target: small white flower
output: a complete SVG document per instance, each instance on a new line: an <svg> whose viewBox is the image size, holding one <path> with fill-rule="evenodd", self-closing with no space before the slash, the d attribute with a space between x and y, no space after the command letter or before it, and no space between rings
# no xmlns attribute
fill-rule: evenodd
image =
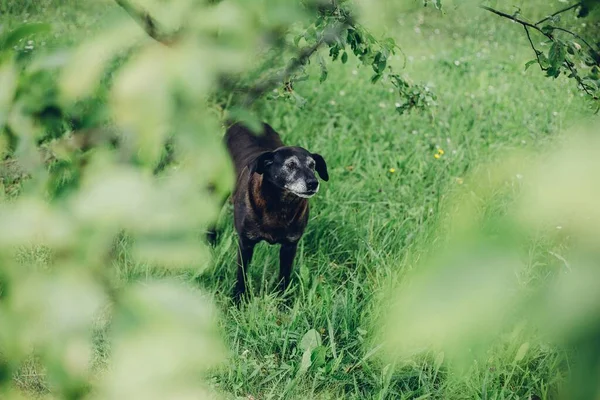
<svg viewBox="0 0 600 400"><path fill-rule="evenodd" d="M384 102L380 102L379 105L380 108L386 108L386 104Z"/></svg>
<svg viewBox="0 0 600 400"><path fill-rule="evenodd" d="M560 114L556 111L555 111L551 114L555 117L556 117Z"/></svg>
<svg viewBox="0 0 600 400"><path fill-rule="evenodd" d="M358 71L357 70L353 70L352 73L353 75L357 75L358 73Z"/></svg>
<svg viewBox="0 0 600 400"><path fill-rule="evenodd" d="M563 227L559 225L559 226L556 227L557 230L562 230L563 228Z"/></svg>
<svg viewBox="0 0 600 400"><path fill-rule="evenodd" d="M398 108L402 105L398 102L396 102L395 105L396 108Z"/></svg>
<svg viewBox="0 0 600 400"><path fill-rule="evenodd" d="M434 32L437 36L438 35L440 34L440 30L439 29L435 29Z"/></svg>
<svg viewBox="0 0 600 400"><path fill-rule="evenodd" d="M343 97L344 95L345 97L346 92L344 90L340 90L339 95Z"/></svg>
<svg viewBox="0 0 600 400"><path fill-rule="evenodd" d="M519 174L516 174L516 178L520 180L523 178L523 175Z"/></svg>
<svg viewBox="0 0 600 400"><path fill-rule="evenodd" d="M460 65L460 61L459 60L455 60L454 63L457 67L458 66Z"/></svg>
<svg viewBox="0 0 600 400"><path fill-rule="evenodd" d="M419 34L421 33L421 29L419 27L415 27L414 29L415 33Z"/></svg>
<svg viewBox="0 0 600 400"><path fill-rule="evenodd" d="M330 99L329 104L333 106L337 104L336 103L335 100L331 100Z"/></svg>
<svg viewBox="0 0 600 400"><path fill-rule="evenodd" d="M412 133L413 135L417 135L418 133L418 131L417 130L413 130Z"/></svg>

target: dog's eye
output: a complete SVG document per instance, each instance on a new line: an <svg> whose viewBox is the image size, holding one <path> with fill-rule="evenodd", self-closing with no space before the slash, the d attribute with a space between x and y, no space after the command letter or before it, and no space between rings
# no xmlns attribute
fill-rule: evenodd
<svg viewBox="0 0 600 400"><path fill-rule="evenodd" d="M286 162L286 166L291 169L294 169L298 167L298 165L296 161L292 160Z"/></svg>
<svg viewBox="0 0 600 400"><path fill-rule="evenodd" d="M315 162L312 160L307 163L309 164L307 164L310 169L314 169L315 167Z"/></svg>

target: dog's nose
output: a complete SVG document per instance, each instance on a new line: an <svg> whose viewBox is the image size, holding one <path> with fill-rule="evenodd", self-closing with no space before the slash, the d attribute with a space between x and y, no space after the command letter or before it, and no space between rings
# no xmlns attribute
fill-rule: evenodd
<svg viewBox="0 0 600 400"><path fill-rule="evenodd" d="M307 189L310 191L314 191L317 190L319 184L317 179L308 179L306 182Z"/></svg>

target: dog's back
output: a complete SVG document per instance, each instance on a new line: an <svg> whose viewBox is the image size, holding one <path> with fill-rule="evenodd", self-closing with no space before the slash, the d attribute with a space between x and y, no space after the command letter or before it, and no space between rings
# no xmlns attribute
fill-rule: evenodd
<svg viewBox="0 0 600 400"><path fill-rule="evenodd" d="M234 164L236 172L236 176L240 175L244 169L251 162L259 155L264 152L274 150L284 145L279 136L272 127L265 123L263 125L264 134L255 134L243 125L239 123L234 123L227 131L224 138L225 143Z"/></svg>

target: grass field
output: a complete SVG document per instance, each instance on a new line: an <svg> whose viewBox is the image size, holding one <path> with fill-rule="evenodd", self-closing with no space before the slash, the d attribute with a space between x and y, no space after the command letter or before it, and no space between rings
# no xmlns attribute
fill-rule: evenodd
<svg viewBox="0 0 600 400"><path fill-rule="evenodd" d="M449 5L445 14L415 6L405 13L391 30L408 58L394 61L412 81L424 83L438 96L438 106L427 111L399 115L394 111L395 97L384 84L370 85L370 71L357 67L356 60L330 66L329 79L321 85L315 80L299 84L296 89L308 101L302 110L286 102L261 101L257 108L261 117L281 133L286 143L300 145L325 156L329 167L330 181L322 184L320 193L311 202L311 220L296 257L291 308L281 311L279 300L271 294L277 275L277 250L264 244L258 247L250 271L251 302L240 310L230 306L228 298L233 286L236 244L230 207L224 208L219 225L224 230L214 250L212 266L201 273L192 269L177 273L179 278L212 293L222 312L220 322L224 340L230 351L228 361L211 375L211 383L230 398L267 399L276 398L369 399L552 399L564 375L566 359L562 351L542 344L534 346L520 364L512 362L521 343L517 337L502 338L488 353L488 363L474 363L463 376L454 375L434 362L435 355L417 357L402 365L387 364L379 358L382 349L370 339L377 327L372 325L383 291L411 270L423 250L440 239L436 229L443 201L457 188L469 184L469 172L482 163L487 163L515 149L542 149L553 143L562 131L591 114L571 81L545 79L534 66L524 72L524 63L533 57L522 32L513 25L478 10L467 12ZM71 2L45 1L46 9L10 15L6 23L9 28L21 20L50 20L57 25L56 36L46 38L42 47L56 47L78 41L94 30L97 19L114 7L106 0L86 7ZM297 344L310 329L320 331L326 351L322 364L299 374L302 353ZM125 240L121 243L116 267L122 280L145 280L161 274L146 265L133 262ZM15 378L27 393L46 394L43 372L31 366ZM532 281L547 274L554 267L532 262L530 272ZM98 335L98 365L103 369L106 351L101 331ZM531 252L544 253L538 244ZM548 9L561 3L553 0Z"/></svg>

